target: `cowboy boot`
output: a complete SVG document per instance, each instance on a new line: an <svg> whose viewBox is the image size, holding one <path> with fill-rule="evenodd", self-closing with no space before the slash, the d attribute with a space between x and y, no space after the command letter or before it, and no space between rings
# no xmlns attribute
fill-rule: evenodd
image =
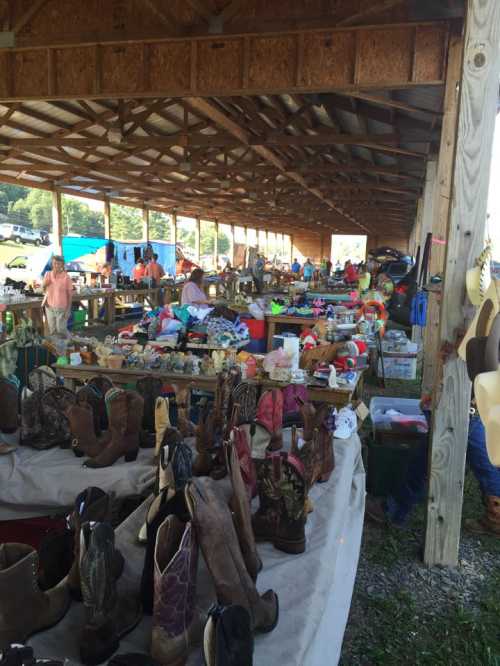
<svg viewBox="0 0 500 666"><path fill-rule="evenodd" d="M328 481L335 466L333 444L333 438L326 426L326 418L329 407L325 404L317 411L311 403L304 403L300 400L300 412L304 423L303 432L304 443L300 450L296 447L291 451L300 458L305 466L306 479L309 489L316 481L323 482Z"/></svg>
<svg viewBox="0 0 500 666"><path fill-rule="evenodd" d="M213 410L207 400L200 401L199 418L195 433L195 446L197 454L193 464L193 476L208 476L213 468L213 462L212 455L209 451L214 445L215 426Z"/></svg>
<svg viewBox="0 0 500 666"><path fill-rule="evenodd" d="M136 460L139 448L139 438L142 419L143 399L134 391L129 390L111 389L105 396L111 435L111 441L95 458L85 461L84 466L92 468L100 468L113 465L122 455L126 462L132 462Z"/></svg>
<svg viewBox="0 0 500 666"><path fill-rule="evenodd" d="M249 496L241 473L240 462L234 446L228 445L225 449L227 465L232 488L232 494L229 501L229 505L233 513L233 518L242 555L245 561L246 567L253 581L256 581L258 573L262 568L262 562L257 552L254 535L252 527L252 518L250 508Z"/></svg>
<svg viewBox="0 0 500 666"><path fill-rule="evenodd" d="M96 437L100 437L102 434L100 412L102 408L103 398L99 389L92 385L86 384L78 389L76 393L76 405L88 405L92 411L94 432Z"/></svg>
<svg viewBox="0 0 500 666"><path fill-rule="evenodd" d="M198 537L205 561L213 579L219 603L223 605L237 604L242 606L250 613L253 631L268 632L273 630L278 622L279 608L277 595L271 590L260 596L249 574L242 556L230 511L223 493L220 488L221 482L206 477L193 479L185 488L186 502Z"/></svg>
<svg viewBox="0 0 500 666"><path fill-rule="evenodd" d="M108 391L113 388L113 381L104 375L99 375L89 379L86 383L86 385L92 388L100 398L98 405L99 424L102 432L106 432L109 427L108 419L105 401L104 399Z"/></svg>
<svg viewBox="0 0 500 666"><path fill-rule="evenodd" d="M164 493L167 500L171 499L177 491L182 490L186 482L192 478L192 453L191 449L184 441L179 431L174 428L169 428L164 432L163 445L160 450L160 458L158 466L158 473L157 486L155 489L155 496ZM147 523L145 522L142 526L138 536L138 541L143 544L147 543Z"/></svg>
<svg viewBox="0 0 500 666"><path fill-rule="evenodd" d="M91 406L87 402L83 402L72 406L65 412L69 422L72 436L72 448L75 456L80 457L84 456L95 457L102 451L106 445L97 440L94 428L94 413Z"/></svg>
<svg viewBox="0 0 500 666"><path fill-rule="evenodd" d="M154 556L157 533L160 526L168 516L173 515L177 517L181 522L189 522L189 514L186 507L183 492L176 493L173 497L169 498L167 492L163 491L159 496L154 499L148 511L146 519L147 533L147 542L142 575L141 580L141 600L144 613L150 615L153 613L154 592Z"/></svg>
<svg viewBox="0 0 500 666"><path fill-rule="evenodd" d="M74 532L74 560L67 579L68 586L73 599L79 602L82 598L80 574L80 533L82 525L87 522L109 522L111 515L112 497L98 487L89 487L78 495L75 500L74 511L68 516L68 521ZM114 553L113 569L116 580L121 576L124 566L124 559L119 550L115 548Z"/></svg>
<svg viewBox="0 0 500 666"><path fill-rule="evenodd" d="M32 634L55 625L60 621L65 614L70 604L70 599L67 586L63 583L46 592L42 592L38 585L37 579L38 571L38 556L36 552L31 546L14 543L2 543L0 547L0 650L5 650L11 643L24 643Z"/></svg>
<svg viewBox="0 0 500 666"><path fill-rule="evenodd" d="M80 656L83 663L91 665L103 663L118 649L120 639L137 625L141 617L140 606L134 599L127 597L118 598L114 570L115 552L113 527L106 523L93 523L87 522L82 525L80 536L80 565L82 596L86 614L85 624L80 637Z"/></svg>
<svg viewBox="0 0 500 666"><path fill-rule="evenodd" d="M477 534L489 535L493 536L500 537L500 497L494 496L486 496L486 509L484 514L480 519L476 520L469 519L465 521L465 526L468 530Z"/></svg>
<svg viewBox="0 0 500 666"><path fill-rule="evenodd" d="M15 433L19 427L19 399L17 377L14 382L9 378L0 378L0 397L2 408L0 411L0 432L10 434Z"/></svg>
<svg viewBox="0 0 500 666"><path fill-rule="evenodd" d="M190 650L201 638L202 626L195 606L198 559L198 545L195 532L190 522L185 524L174 515L169 515L160 526L157 533L154 561L154 603L151 652L152 657L165 666L180 666L184 664Z"/></svg>
<svg viewBox="0 0 500 666"><path fill-rule="evenodd" d="M190 419L190 402L191 388L180 388L174 384L174 386L176 393L177 415L177 426L184 438L185 437L189 437L194 435L195 431L195 427L193 423Z"/></svg>
<svg viewBox="0 0 500 666"><path fill-rule="evenodd" d="M226 607L214 603L209 611L208 618L204 631L203 644L203 650L204 662L206 666L253 666L254 641L251 626L251 619L248 611L240 606L234 605Z"/></svg>
<svg viewBox="0 0 500 666"><path fill-rule="evenodd" d="M169 415L169 399L160 396L156 399L154 416L155 420L155 457L159 456L164 434L167 428L171 428L171 425Z"/></svg>
<svg viewBox="0 0 500 666"><path fill-rule="evenodd" d="M305 529L306 515L305 511L306 489L303 463L294 456L285 452L271 453L266 460L259 463L257 469L260 505L258 510L252 517L252 525L256 541L269 541L278 549L291 554L298 554L305 551Z"/></svg>

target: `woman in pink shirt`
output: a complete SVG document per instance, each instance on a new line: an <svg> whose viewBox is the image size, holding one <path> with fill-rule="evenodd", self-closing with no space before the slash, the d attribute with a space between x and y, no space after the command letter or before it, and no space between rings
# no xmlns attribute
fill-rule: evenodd
<svg viewBox="0 0 500 666"><path fill-rule="evenodd" d="M64 259L60 256L54 256L52 260L52 270L44 275L43 286L45 294L44 299L49 335L57 335L63 337L67 337L67 323L71 311L72 295L73 286L70 278L64 267Z"/></svg>
<svg viewBox="0 0 500 666"><path fill-rule="evenodd" d="M202 288L204 272L199 267L193 270L189 279L184 286L181 295L181 305L193 305L204 306L209 304L210 302Z"/></svg>

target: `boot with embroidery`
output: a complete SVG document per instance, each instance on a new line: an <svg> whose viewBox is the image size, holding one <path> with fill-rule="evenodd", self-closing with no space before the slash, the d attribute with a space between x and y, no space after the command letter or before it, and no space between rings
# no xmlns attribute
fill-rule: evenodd
<svg viewBox="0 0 500 666"><path fill-rule="evenodd" d="M72 450L77 457L87 456L88 457L96 457L105 448L105 443L101 443L96 436L94 426L94 413L92 407L87 403L83 402L79 404L73 405L65 412L69 422L72 438Z"/></svg>
<svg viewBox="0 0 500 666"><path fill-rule="evenodd" d="M192 647L201 641L202 626L195 606L197 569L198 565L198 545L195 532L190 522L184 523L174 515L169 515L160 526L157 533L154 562L154 605L151 654L159 663L170 666L183 665Z"/></svg>
<svg viewBox="0 0 500 666"><path fill-rule="evenodd" d="M260 505L258 510L252 517L252 524L256 541L269 541L278 549L291 554L298 554L305 551L305 530L306 514L305 510L306 492L306 483L304 473L304 467L301 461L293 455L285 452L276 452L271 454L263 461L259 461L257 467L258 489Z"/></svg>
<svg viewBox="0 0 500 666"><path fill-rule="evenodd" d="M80 535L80 569L82 594L86 617L84 627L80 637L80 656L83 664L94 665L104 663L118 649L121 638L132 630L141 619L140 606L134 597L119 597L117 593L114 565L115 558L114 531L108 523L86 523L82 524Z"/></svg>

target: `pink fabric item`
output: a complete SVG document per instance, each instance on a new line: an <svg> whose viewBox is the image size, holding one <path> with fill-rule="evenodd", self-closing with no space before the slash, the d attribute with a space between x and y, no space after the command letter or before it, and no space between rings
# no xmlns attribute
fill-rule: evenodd
<svg viewBox="0 0 500 666"><path fill-rule="evenodd" d="M150 277L155 279L158 283L165 273L162 266L153 260L147 264L145 272L146 277Z"/></svg>
<svg viewBox="0 0 500 666"><path fill-rule="evenodd" d="M181 305L190 305L198 303L205 303L207 299L206 295L202 289L201 289L193 282L188 281L184 286L182 291L181 300Z"/></svg>
<svg viewBox="0 0 500 666"><path fill-rule="evenodd" d="M46 287L47 304L49 307L67 309L71 306L71 295L73 290L73 286L69 275L64 271L57 274L52 271L45 274L43 282L43 286Z"/></svg>

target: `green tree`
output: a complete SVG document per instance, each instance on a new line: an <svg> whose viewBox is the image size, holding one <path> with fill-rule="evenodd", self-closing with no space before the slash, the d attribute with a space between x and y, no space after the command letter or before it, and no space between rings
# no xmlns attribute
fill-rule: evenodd
<svg viewBox="0 0 500 666"><path fill-rule="evenodd" d="M139 209L117 204L111 204L111 235L114 240L138 240L142 239L142 213Z"/></svg>
<svg viewBox="0 0 500 666"><path fill-rule="evenodd" d="M50 192L39 189L31 189L26 197L18 199L11 207L11 211L15 220L21 223L30 225L34 228L50 231L52 224L52 214L51 210L52 202L52 196Z"/></svg>
<svg viewBox="0 0 500 666"><path fill-rule="evenodd" d="M218 241L218 255L227 255L229 251L231 246L230 237L223 231L219 230Z"/></svg>
<svg viewBox="0 0 500 666"><path fill-rule="evenodd" d="M172 236L171 215L157 211L150 211L149 216L149 235L151 240L155 240L167 242L172 242Z"/></svg>

